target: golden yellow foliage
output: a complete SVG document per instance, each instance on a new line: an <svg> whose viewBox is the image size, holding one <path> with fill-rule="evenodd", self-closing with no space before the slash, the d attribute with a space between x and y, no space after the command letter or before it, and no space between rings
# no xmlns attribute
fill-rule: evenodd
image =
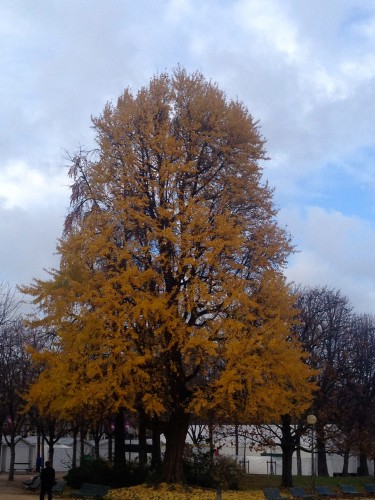
<svg viewBox="0 0 375 500"><path fill-rule="evenodd" d="M291 250L289 237L276 221L271 189L262 181L259 161L265 159L264 142L252 117L240 102L227 100L222 91L198 74L189 75L179 68L173 76L163 75L156 77L135 96L127 89L115 105L107 104L102 115L93 120L99 149L97 154L80 153L73 160L71 174L73 178L71 210L66 220L66 231L58 246L61 262L48 281L37 281L22 290L32 296L43 316L34 323L53 329L56 335L54 350L35 356L46 368L30 392L29 399L43 411L73 414L74 410L114 412L120 408L143 412L150 418L156 416L170 427L166 435L168 460L178 464L190 414L204 416L212 413L227 420L253 421L278 419L281 413L298 413L308 406L313 386L300 347L290 332L294 316L293 301L283 275L283 267ZM174 448L170 455L169 444L173 441Z"/></svg>
<svg viewBox="0 0 375 500"><path fill-rule="evenodd" d="M111 490L105 500L186 500L216 500L217 496L215 490L200 488L195 488L179 485L162 483L156 487L150 487L143 485L126 488L122 488L117 490ZM264 500L264 496L263 491L222 491L222 500Z"/></svg>

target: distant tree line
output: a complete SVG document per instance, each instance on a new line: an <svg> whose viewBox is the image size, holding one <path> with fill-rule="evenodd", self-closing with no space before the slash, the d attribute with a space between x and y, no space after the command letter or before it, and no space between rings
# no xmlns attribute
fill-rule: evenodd
<svg viewBox="0 0 375 500"><path fill-rule="evenodd" d="M373 315L355 313L348 299L337 290L326 287L299 287L294 291L299 312L294 328L308 356L305 361L314 369L317 388L311 405L299 418L288 414L280 415L280 421L266 422L246 436L248 445L264 447L281 446L283 454L283 483L289 486L292 482L292 454L301 450L301 437L309 433L309 426L306 420L307 415L312 413L317 417L316 436L317 474L321 476L328 475L327 453L335 453L344 457L342 475L348 474L349 456L357 456L359 462L358 475L368 476L368 461L375 458L375 421L372 409L375 403L375 319ZM70 421L41 414L26 398L29 388L38 375L38 369L31 362L30 348L37 350L45 347L50 338L42 328L37 329L27 327L20 312L19 303L9 286L3 283L0 287L0 395L0 421L3 436L11 450L10 480L14 473L16 437L32 431L41 436L41 441L49 446L49 459L53 461L53 445L61 437L68 434L74 438L73 457L73 466L77 465L77 452L88 432L95 440L95 453L99 458L99 441L104 436L108 437L110 444L114 438L115 424L123 431L126 419L138 430L140 441L140 462L146 465L146 435L154 439L153 465L160 463L160 433L148 431L142 423L142 416L124 412L119 426L118 415L103 417L82 413ZM197 422L219 426L222 422L213 415L210 421L197 420ZM233 434L243 431L243 425L254 422L240 422ZM120 444L125 436L119 432L117 448L124 453Z"/></svg>
<svg viewBox="0 0 375 500"><path fill-rule="evenodd" d="M344 476L348 475L349 457L355 455L358 459L358 475L365 476L369 475L368 462L375 459L375 419L372 409L375 403L375 317L371 314L359 314L355 312L347 297L338 290L326 286L308 287L300 286L294 290L298 315L293 330L300 340L307 355L306 361L315 371L314 379L317 384L311 406L302 414L296 418L289 414L281 415L280 422L271 422L272 425L262 425L247 435L248 442L256 446L271 447L280 446L283 453L283 486L292 486L292 454L297 453L297 471L301 474L301 436L305 436L304 442L310 438L310 426L307 421L307 416L312 413L316 418L314 443L310 442L309 447L304 449L310 453L313 445L317 460L317 476L328 476L327 453L340 455L344 458L342 471L336 471Z"/></svg>

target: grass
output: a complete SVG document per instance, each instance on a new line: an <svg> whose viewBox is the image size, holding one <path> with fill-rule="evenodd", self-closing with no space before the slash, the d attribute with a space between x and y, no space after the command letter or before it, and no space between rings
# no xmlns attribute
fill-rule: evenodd
<svg viewBox="0 0 375 500"><path fill-rule="evenodd" d="M144 485L116 490L111 490L106 500L211 500L217 499L216 491L212 489L196 488L183 485L169 485L164 483L155 487ZM263 488L268 487L275 487L279 488L283 496L291 497L289 490L280 488L281 480L281 476L253 475L249 475L246 479L246 484L243 484L242 491L222 491L222 500L265 500L263 492ZM363 485L369 483L374 483L374 476L366 477L315 477L315 484L329 486L336 491L340 483L352 485L361 491L364 491ZM307 476L294 476L293 481L294 485L304 487L308 493L311 489L311 477Z"/></svg>
<svg viewBox="0 0 375 500"><path fill-rule="evenodd" d="M363 485L375 482L374 476L368 476L362 477L354 476L356 477L349 476L347 477L315 477L315 485L324 485L329 486L334 490L338 489L338 484L349 484L354 486L363 492L364 488ZM246 489L251 490L261 490L267 487L275 487L280 488L281 482L281 475L249 475L246 479ZM306 491L310 491L312 482L310 476L293 476L293 486L305 487Z"/></svg>

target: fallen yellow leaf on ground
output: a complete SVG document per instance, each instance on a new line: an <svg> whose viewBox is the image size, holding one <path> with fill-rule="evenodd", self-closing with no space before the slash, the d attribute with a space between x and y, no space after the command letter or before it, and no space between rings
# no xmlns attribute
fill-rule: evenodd
<svg viewBox="0 0 375 500"><path fill-rule="evenodd" d="M109 500L193 500L216 500L217 495L215 490L202 488L195 488L184 485L174 485L163 483L155 487L144 485L111 490L106 498ZM264 500L264 495L262 491L222 491L222 500Z"/></svg>

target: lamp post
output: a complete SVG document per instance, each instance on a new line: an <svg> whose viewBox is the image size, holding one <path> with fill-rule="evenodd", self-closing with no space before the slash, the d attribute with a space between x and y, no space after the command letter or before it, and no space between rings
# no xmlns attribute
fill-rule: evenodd
<svg viewBox="0 0 375 500"><path fill-rule="evenodd" d="M313 414L309 414L307 417L307 423L312 426L311 427L311 485L312 493L314 496L315 492L315 472L314 451L314 435L315 425L317 421L317 417Z"/></svg>

